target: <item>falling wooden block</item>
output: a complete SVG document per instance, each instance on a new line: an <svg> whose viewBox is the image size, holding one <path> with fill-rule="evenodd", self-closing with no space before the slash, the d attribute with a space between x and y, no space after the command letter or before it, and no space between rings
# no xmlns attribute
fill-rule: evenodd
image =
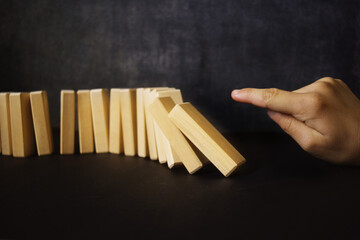
<svg viewBox="0 0 360 240"><path fill-rule="evenodd" d="M93 126L91 106L90 91L91 90L78 90L77 93L77 105L78 121L79 143L80 154L89 153L93 153L94 151L94 139Z"/></svg>
<svg viewBox="0 0 360 240"><path fill-rule="evenodd" d="M157 141L158 148L159 150L159 147L163 149L165 157L164 158L166 159L162 160L159 153L159 162L161 163L165 163L167 162L169 168L173 168L175 166L180 165L182 164L181 160L175 153L171 147L169 140L166 137L161 130L157 123L154 123L155 129L156 143ZM179 89L169 89L160 91L154 89L151 93L156 95L156 97L171 97L175 104L182 103L183 101L182 97L181 92Z"/></svg>
<svg viewBox="0 0 360 240"><path fill-rule="evenodd" d="M74 154L75 150L75 92L72 90L61 90L61 100L60 123L60 154Z"/></svg>
<svg viewBox="0 0 360 240"><path fill-rule="evenodd" d="M169 97L162 97L155 99L153 103L149 106L149 110L155 120L158 124L164 134L169 141L172 148L177 156L180 157L185 167L190 174L194 173L202 167L202 163L201 162L185 138L180 131L171 121L168 116L168 114L175 105L174 101Z"/></svg>
<svg viewBox="0 0 360 240"><path fill-rule="evenodd" d="M95 144L96 153L105 153L109 152L109 98L107 89L94 89L90 91L91 100L93 125Z"/></svg>
<svg viewBox="0 0 360 240"><path fill-rule="evenodd" d="M10 114L9 97L9 93L0 93L0 116L1 136L1 142L2 154L5 155L12 155L12 150L11 129Z"/></svg>
<svg viewBox="0 0 360 240"><path fill-rule="evenodd" d="M121 89L120 93L121 95L121 116L124 144L124 154L127 156L135 156L137 152L136 148L137 144L136 137L137 137L136 128L136 89Z"/></svg>
<svg viewBox="0 0 360 240"><path fill-rule="evenodd" d="M53 154L53 141L51 125L50 120L50 116L48 103L48 99L46 91L35 91L30 93L30 98L33 123L38 154L39 156Z"/></svg>
<svg viewBox="0 0 360 240"><path fill-rule="evenodd" d="M123 152L123 145L121 121L121 89L111 89L110 92L110 119L109 126L110 124L109 141L109 151L110 153L119 154Z"/></svg>
<svg viewBox="0 0 360 240"><path fill-rule="evenodd" d="M30 93L10 93L9 101L10 105L11 132L12 136L12 148L14 157L26 157L35 154L36 150L34 131L33 124L31 109L30 98Z"/></svg>
<svg viewBox="0 0 360 240"><path fill-rule="evenodd" d="M203 115L194 107L189 103L183 103L181 104L177 104L172 110L169 115L170 119L199 150L217 167L224 176L229 176L237 167L245 162L244 158Z"/></svg>
<svg viewBox="0 0 360 240"><path fill-rule="evenodd" d="M147 157L149 154L147 138L145 120L144 99L144 88L137 88L136 91L136 106L137 126L137 150L138 156L143 157Z"/></svg>

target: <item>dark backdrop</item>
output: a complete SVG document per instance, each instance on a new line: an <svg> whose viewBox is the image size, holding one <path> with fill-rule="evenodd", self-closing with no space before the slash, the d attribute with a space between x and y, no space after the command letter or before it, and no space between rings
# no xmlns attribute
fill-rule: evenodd
<svg viewBox="0 0 360 240"><path fill-rule="evenodd" d="M199 0L121 0L54 1L50 0L2 0L0 10L0 69L1 91L23 91L43 89L48 91L53 125L59 126L59 89L73 89L154 86L173 86L181 89L185 100L192 102L222 131L273 130L279 129L266 117L266 111L233 102L230 97L232 88L251 87L275 87L292 90L312 82L321 76L332 76L343 79L359 97L360 61L360 8L356 1L330 0L325 1L251 0Z"/></svg>

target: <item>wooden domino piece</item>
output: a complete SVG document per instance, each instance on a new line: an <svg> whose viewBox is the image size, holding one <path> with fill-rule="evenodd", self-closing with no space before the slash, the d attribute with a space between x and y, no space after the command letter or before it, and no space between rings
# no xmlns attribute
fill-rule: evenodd
<svg viewBox="0 0 360 240"><path fill-rule="evenodd" d="M137 143L136 139L137 135L136 130L137 130L136 125L136 89L120 89L121 99L121 115L122 127L124 143L124 154L127 156L135 156L137 153Z"/></svg>
<svg viewBox="0 0 360 240"><path fill-rule="evenodd" d="M143 157L147 157L149 154L147 138L145 120L144 99L144 88L137 88L136 91L136 107L137 127L137 152L138 156Z"/></svg>
<svg viewBox="0 0 360 240"><path fill-rule="evenodd" d="M189 103L181 103L183 104L178 104L173 108L169 114L169 118L196 147L217 167L224 176L229 176L237 167L245 162L245 159L223 136L198 110Z"/></svg>
<svg viewBox="0 0 360 240"><path fill-rule="evenodd" d="M165 156L165 160L166 161L162 162L160 156L159 157L159 161L160 163L164 163L167 162L169 168L173 168L175 166L180 165L182 164L181 160L175 153L171 147L170 143L157 124L155 124L155 131L157 138L157 142L160 142L164 152ZM156 90L156 97L171 97L175 104L184 102L181 93L182 92L178 89L168 89L166 90L160 91Z"/></svg>
<svg viewBox="0 0 360 240"><path fill-rule="evenodd" d="M149 106L149 110L155 120L158 124L164 134L169 141L177 156L180 157L185 167L190 174L195 172L200 169L203 165L185 138L180 131L171 121L168 116L168 114L175 105L174 101L169 97L161 97L155 99L153 103Z"/></svg>
<svg viewBox="0 0 360 240"><path fill-rule="evenodd" d="M80 154L89 153L93 153L94 151L94 139L93 126L91 106L90 91L91 90L78 90L77 93L77 107L78 121L79 143Z"/></svg>
<svg viewBox="0 0 360 240"><path fill-rule="evenodd" d="M121 118L121 89L116 89L114 88L110 90L110 111L109 130L110 128L109 135L109 151L110 153L119 154L123 152L123 142Z"/></svg>
<svg viewBox="0 0 360 240"><path fill-rule="evenodd" d="M107 89L92 89L90 92L92 116L93 122L93 126L95 143L95 147L96 153L105 153L109 152L109 97Z"/></svg>
<svg viewBox="0 0 360 240"><path fill-rule="evenodd" d="M61 101L60 120L60 154L74 154L75 150L75 92L72 90L61 90L61 96L60 103Z"/></svg>
<svg viewBox="0 0 360 240"><path fill-rule="evenodd" d="M14 157L26 157L35 154L36 150L35 138L33 124L31 109L30 98L30 93L10 93L9 99L10 109L11 130L12 148Z"/></svg>
<svg viewBox="0 0 360 240"><path fill-rule="evenodd" d="M37 150L39 156L48 155L53 153L53 139L50 118L49 107L48 103L48 99L46 91L35 91L30 93L30 97L32 116L36 142Z"/></svg>
<svg viewBox="0 0 360 240"><path fill-rule="evenodd" d="M1 138L1 142L2 154L5 155L12 155L12 150L11 129L10 114L9 97L9 93L0 93L0 114Z"/></svg>

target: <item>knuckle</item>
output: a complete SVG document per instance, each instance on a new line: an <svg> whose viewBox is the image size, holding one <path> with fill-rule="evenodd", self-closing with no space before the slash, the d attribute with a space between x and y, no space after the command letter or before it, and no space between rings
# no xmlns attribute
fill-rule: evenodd
<svg viewBox="0 0 360 240"><path fill-rule="evenodd" d="M279 94L279 89L275 88L268 88L270 89L265 89L263 92L262 97L265 104L267 104L271 102L273 98Z"/></svg>
<svg viewBox="0 0 360 240"><path fill-rule="evenodd" d="M311 94L309 99L308 100L308 104L310 108L311 109L316 112L319 112L326 108L326 102L322 94L316 92Z"/></svg>
<svg viewBox="0 0 360 240"><path fill-rule="evenodd" d="M318 80L318 81L322 82L326 82L333 83L335 82L335 79L331 77L324 77Z"/></svg>

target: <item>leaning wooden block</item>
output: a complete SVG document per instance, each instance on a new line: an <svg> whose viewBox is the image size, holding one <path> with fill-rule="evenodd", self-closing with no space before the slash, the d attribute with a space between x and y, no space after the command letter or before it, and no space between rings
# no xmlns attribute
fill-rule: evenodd
<svg viewBox="0 0 360 240"><path fill-rule="evenodd" d="M109 151L110 153L119 154L123 152L123 144L121 124L121 89L114 89L114 88L110 90L110 118L109 123L110 127L109 136Z"/></svg>
<svg viewBox="0 0 360 240"><path fill-rule="evenodd" d="M11 129L12 139L13 157L26 157L35 154L36 150L34 131L32 117L30 99L30 93L10 93L9 101L10 103L10 109Z"/></svg>
<svg viewBox="0 0 360 240"><path fill-rule="evenodd" d="M160 142L164 152L165 156L165 161L161 161L160 153L159 156L159 163L163 163L167 162L169 168L179 165L183 164L182 163L179 157L177 157L173 149L172 149L169 141L163 133L156 123L155 124L155 131L156 135L157 143ZM175 104L181 103L184 101L183 100L180 89L167 89L165 90L159 91L157 90L153 90L152 93L156 91L156 97L171 97Z"/></svg>
<svg viewBox="0 0 360 240"><path fill-rule="evenodd" d="M31 110L32 112L33 123L38 154L39 156L53 154L53 139L51 125L50 120L50 116L48 103L48 99L46 91L35 91L30 93Z"/></svg>
<svg viewBox="0 0 360 240"><path fill-rule="evenodd" d="M5 155L12 155L12 148L11 131L10 114L9 97L9 93L0 93L0 116L1 136L2 154Z"/></svg>
<svg viewBox="0 0 360 240"><path fill-rule="evenodd" d="M164 134L169 141L176 155L180 157L185 167L191 175L202 167L202 163L201 162L185 138L180 131L171 121L168 116L168 114L175 105L174 101L169 97L162 97L157 99L149 106L149 110L155 120L158 124Z"/></svg>
<svg viewBox="0 0 360 240"><path fill-rule="evenodd" d="M60 123L60 154L74 154L75 150L75 92L72 90L61 90L61 100Z"/></svg>
<svg viewBox="0 0 360 240"><path fill-rule="evenodd" d="M94 89L90 91L92 111L93 127L94 133L95 145L96 153L105 153L109 152L109 98L107 89Z"/></svg>
<svg viewBox="0 0 360 240"><path fill-rule="evenodd" d="M219 169L224 176L229 176L237 167L245 162L244 158L221 134L200 112L189 103L184 103L182 104L177 104L172 110L169 115L170 119L199 150Z"/></svg>
<svg viewBox="0 0 360 240"><path fill-rule="evenodd" d="M78 90L77 93L77 105L78 121L79 143L80 152L81 154L88 153L93 153L94 151L94 139L93 126L91 106L90 91L91 90Z"/></svg>
<svg viewBox="0 0 360 240"><path fill-rule="evenodd" d="M138 156L142 157L146 157L149 155L147 138L145 120L144 99L144 88L137 88L136 91L136 107L137 127L137 150Z"/></svg>
<svg viewBox="0 0 360 240"><path fill-rule="evenodd" d="M136 140L137 135L136 130L136 89L120 89L121 99L121 116L124 144L124 154L127 156L135 156L137 152L136 145L137 147Z"/></svg>

